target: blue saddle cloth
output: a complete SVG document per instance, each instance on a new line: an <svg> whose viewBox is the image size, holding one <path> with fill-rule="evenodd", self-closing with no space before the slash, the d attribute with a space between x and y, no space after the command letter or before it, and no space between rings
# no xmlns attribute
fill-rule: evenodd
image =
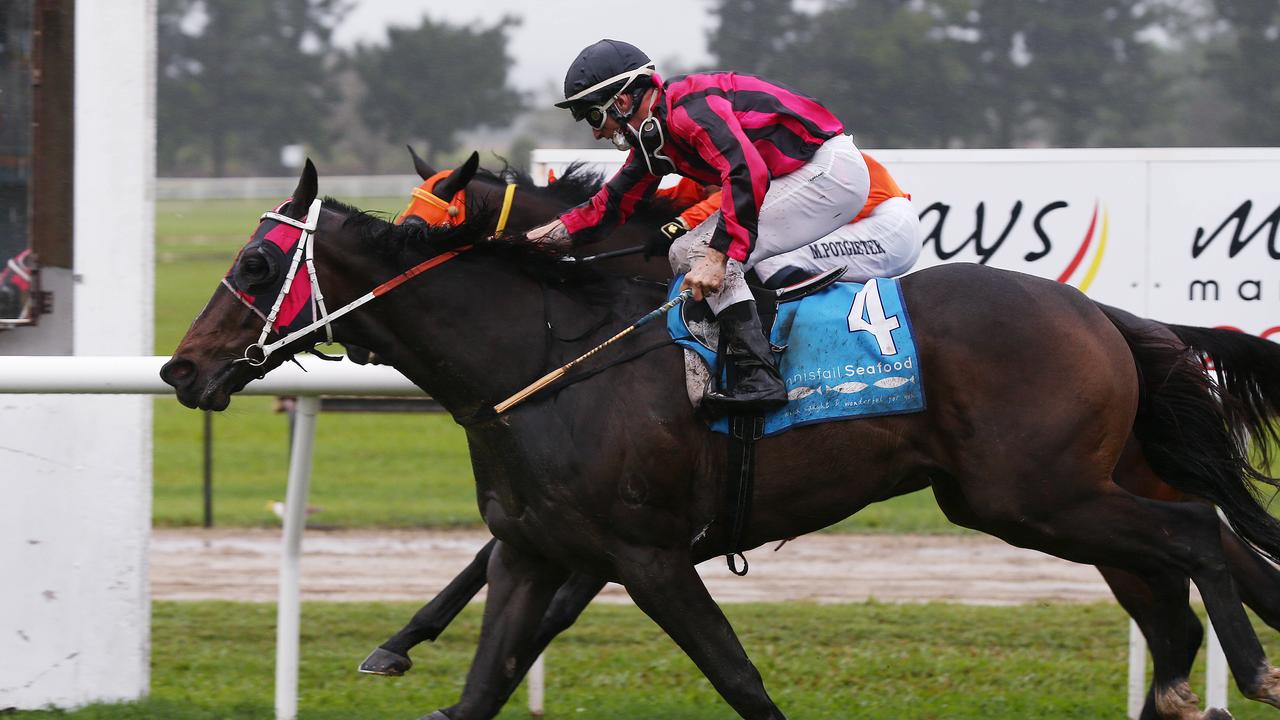
<svg viewBox="0 0 1280 720"><path fill-rule="evenodd" d="M896 279L873 279L864 284L839 282L819 293L780 306L770 339L775 346L787 348L775 358L788 390L789 404L765 416L765 436L775 435L793 427L827 421L917 412L926 407L916 348L908 314ZM711 368L715 367L715 350L692 334L686 316L694 304L686 303L667 315L668 331L675 342L700 354ZM727 434L728 420L720 417L710 424L713 430ZM669 296L674 298L683 276L674 279Z"/></svg>

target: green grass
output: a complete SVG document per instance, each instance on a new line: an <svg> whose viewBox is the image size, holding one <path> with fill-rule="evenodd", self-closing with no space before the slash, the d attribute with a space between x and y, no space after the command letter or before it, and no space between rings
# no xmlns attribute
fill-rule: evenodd
<svg viewBox="0 0 1280 720"><path fill-rule="evenodd" d="M797 604L729 605L725 609L777 704L793 718L989 719L1121 718L1125 707L1127 623L1122 611L1110 604L997 608L944 605L892 606L876 604L821 606ZM64 715L80 720L115 719L197 720L272 717L274 606L265 604L167 602L154 605L152 694L138 704L93 707ZM304 606L299 716L304 719L412 718L453 702L460 692L477 634L480 608L470 606L438 642L414 651L415 668L402 679L359 676L353 670L361 658L400 625L414 609L410 604L308 604ZM705 719L731 717L730 711L688 659L635 607L597 605L552 645L547 658L547 717ZM1230 703L1237 719L1270 718L1276 711L1244 700L1233 692ZM527 718L522 689L500 717ZM26 712L13 718L64 717L63 713ZM1192 678L1198 692L1204 672L1198 668ZM1274 646L1277 635L1269 630L1263 641Z"/></svg>
<svg viewBox="0 0 1280 720"><path fill-rule="evenodd" d="M469 460L462 431L444 415L324 414L319 418L311 503L323 510L312 518L313 523L345 527L479 526ZM212 294L236 254L273 200L157 202L156 354L169 355ZM213 417L214 519L219 526L255 526L279 522L266 508L270 501L283 499L287 469L287 417L276 412L271 398L237 397L228 410ZM171 398L157 398L154 407L154 522L161 526L194 525L202 522L202 413L184 408ZM834 528L841 531L946 532L958 530L944 519L928 493L919 493L871 507ZM394 212L401 209L404 198L351 199L357 207ZM303 357L303 364L321 361Z"/></svg>

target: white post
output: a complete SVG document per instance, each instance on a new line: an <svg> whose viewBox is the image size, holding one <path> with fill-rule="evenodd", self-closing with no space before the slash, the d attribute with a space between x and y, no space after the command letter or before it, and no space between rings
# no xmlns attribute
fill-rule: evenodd
<svg viewBox="0 0 1280 720"><path fill-rule="evenodd" d="M1227 694L1227 686L1228 668L1224 653L1211 621L1206 624L1208 643L1206 669L1206 707L1226 709L1228 705Z"/></svg>
<svg viewBox="0 0 1280 720"><path fill-rule="evenodd" d="M1146 664L1147 646L1144 637L1136 623L1132 619L1130 623L1129 640L1128 699L1128 717L1132 720L1138 720L1144 704L1147 690L1146 683Z"/></svg>
<svg viewBox="0 0 1280 720"><path fill-rule="evenodd" d="M530 715L534 717L542 717L544 712L545 671L544 664L544 655L540 654L531 666L527 675L528 691L528 707Z"/></svg>
<svg viewBox="0 0 1280 720"><path fill-rule="evenodd" d="M312 462L312 451L319 400L317 396L299 396L295 406L293 436L283 529L282 553L280 570L277 621L277 649L275 687L275 708L277 720L295 720L297 713L297 698L300 621L300 593L299 572L301 543L306 521L306 511Z"/></svg>

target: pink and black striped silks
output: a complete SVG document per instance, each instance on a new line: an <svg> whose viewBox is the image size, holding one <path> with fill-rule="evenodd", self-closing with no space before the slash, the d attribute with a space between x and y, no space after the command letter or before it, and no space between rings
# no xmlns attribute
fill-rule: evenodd
<svg viewBox="0 0 1280 720"><path fill-rule="evenodd" d="M845 131L841 121L814 99L773 82L749 75L729 72L713 72L679 76L666 83L654 110L665 125L667 141L662 151L670 157L678 173L706 184L719 184L722 188L722 215L709 245L742 262L749 256L755 244L759 209L772 178L788 174L805 165L825 141ZM579 242L592 242L626 220L640 201L653 193L660 179L649 172L634 148L621 169L591 200L561 216L567 228Z"/></svg>

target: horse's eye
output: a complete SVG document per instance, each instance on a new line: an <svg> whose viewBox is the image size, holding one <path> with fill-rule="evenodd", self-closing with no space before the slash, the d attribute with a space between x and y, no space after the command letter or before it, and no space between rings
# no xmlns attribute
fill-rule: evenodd
<svg viewBox="0 0 1280 720"><path fill-rule="evenodd" d="M278 266L273 258L259 249L244 253L236 269L236 277L237 283L244 291L254 294L269 288L276 279L278 274Z"/></svg>

